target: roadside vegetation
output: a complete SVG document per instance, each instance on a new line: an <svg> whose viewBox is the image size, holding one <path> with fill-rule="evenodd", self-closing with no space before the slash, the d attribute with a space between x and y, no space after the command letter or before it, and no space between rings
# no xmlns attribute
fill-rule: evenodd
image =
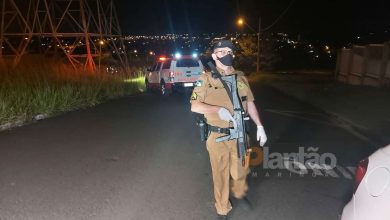
<svg viewBox="0 0 390 220"><path fill-rule="evenodd" d="M33 59L23 63L14 69L4 68L0 68L0 130L18 125L34 120L52 116L60 113L93 106L108 100L125 96L144 90L143 71L133 69L131 75L108 74L104 72L100 73L88 73L81 71L77 71L68 65L56 62L45 62L44 59Z"/></svg>

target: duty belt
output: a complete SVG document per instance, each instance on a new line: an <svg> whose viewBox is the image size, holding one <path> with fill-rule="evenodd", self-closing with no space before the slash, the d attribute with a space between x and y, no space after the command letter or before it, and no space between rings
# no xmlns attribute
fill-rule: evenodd
<svg viewBox="0 0 390 220"><path fill-rule="evenodd" d="M229 129L231 128L222 128L214 126L208 124L208 127L209 131L219 133L228 134L228 135L230 134L230 130Z"/></svg>

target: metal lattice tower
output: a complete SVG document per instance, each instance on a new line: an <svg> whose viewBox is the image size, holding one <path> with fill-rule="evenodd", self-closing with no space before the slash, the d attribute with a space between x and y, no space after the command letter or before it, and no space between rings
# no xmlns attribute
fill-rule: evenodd
<svg viewBox="0 0 390 220"><path fill-rule="evenodd" d="M108 53L116 58L126 71L128 66L128 61L116 12L115 6L113 0L1 0L0 31L0 63L4 63L10 60L15 67L20 61L21 57L27 53L61 54L68 59L71 64L76 68L82 67L88 71L92 72L99 68L103 56Z"/></svg>

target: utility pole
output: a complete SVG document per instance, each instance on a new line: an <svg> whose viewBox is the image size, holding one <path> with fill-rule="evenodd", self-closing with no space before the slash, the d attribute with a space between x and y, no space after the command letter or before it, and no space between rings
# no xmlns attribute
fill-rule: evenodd
<svg viewBox="0 0 390 220"><path fill-rule="evenodd" d="M4 32L3 34L4 30L5 10L6 3L5 0L2 1L1 15L1 19L0 36L0 64L3 64L3 50L4 36Z"/></svg>
<svg viewBox="0 0 390 220"><path fill-rule="evenodd" d="M44 54L50 54L50 52L62 51L63 56L67 57L71 65L76 69L82 67L90 72L96 72L95 59L100 65L104 46L105 51L114 53L124 71L128 71L128 61L124 43L113 0L0 0L0 66L3 62L12 62L14 66L19 63L22 56L25 55L28 48L32 41L42 41L45 43L39 43L40 51ZM4 56L7 56L8 60L4 60Z"/></svg>
<svg viewBox="0 0 390 220"><path fill-rule="evenodd" d="M258 32L257 36L258 34L257 45L257 66L256 71L259 72L260 70L260 43L261 27L261 17L259 16L258 28Z"/></svg>
<svg viewBox="0 0 390 220"><path fill-rule="evenodd" d="M94 72L95 68L96 68L95 65L91 52L90 38L90 34L88 29L86 14L85 9L84 0L80 0L80 10L82 23L84 34L86 49L87 50L85 67L87 71L91 73Z"/></svg>

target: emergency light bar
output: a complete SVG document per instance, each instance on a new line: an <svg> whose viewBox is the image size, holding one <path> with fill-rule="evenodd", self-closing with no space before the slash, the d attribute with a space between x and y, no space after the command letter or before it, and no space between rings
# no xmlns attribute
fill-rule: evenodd
<svg viewBox="0 0 390 220"><path fill-rule="evenodd" d="M181 58L181 54L180 53L176 53L175 56L176 59L180 59Z"/></svg>

